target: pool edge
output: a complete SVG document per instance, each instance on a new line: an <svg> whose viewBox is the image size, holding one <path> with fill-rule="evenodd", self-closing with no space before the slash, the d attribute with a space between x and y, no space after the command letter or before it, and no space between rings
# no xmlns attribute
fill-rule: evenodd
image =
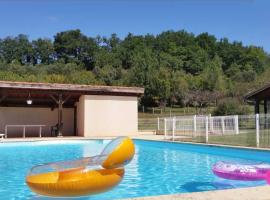
<svg viewBox="0 0 270 200"><path fill-rule="evenodd" d="M195 142L179 141L175 141L160 139L159 139L141 138L140 136L131 137L134 138L132 139L141 140L149 141L164 142L170 143L189 144L198 145L212 147L221 147L226 148L243 149L249 150L266 151L270 151L270 148L266 148L250 147L240 146L230 145L210 143L203 143ZM270 200L270 198L268 199Z"/></svg>
<svg viewBox="0 0 270 200"><path fill-rule="evenodd" d="M132 198L128 198L124 200L179 200L177 199L186 200L245 200L270 200L270 186L257 186L255 187L241 188L233 189L219 190L199 192L185 193L173 194L169 195L151 196L140 197ZM238 146L215 144L190 142L178 141L170 141L159 138L160 139L154 138L145 138L142 136L132 136L133 139L137 140L141 140L155 142L160 142L185 144L189 144L205 146L227 148L242 149L246 149L260 151L270 151L270 149L263 148L249 147ZM83 141L86 140L111 139L115 137L60 137L58 138L19 138L5 139L2 141L0 143L21 142L34 142L45 141L66 140L79 140Z"/></svg>
<svg viewBox="0 0 270 200"><path fill-rule="evenodd" d="M235 189L219 190L200 192L187 193L167 195L153 196L130 198L124 199L127 200L181 200L233 200L269 200L270 198L270 187L268 186L256 186L258 187L241 188Z"/></svg>

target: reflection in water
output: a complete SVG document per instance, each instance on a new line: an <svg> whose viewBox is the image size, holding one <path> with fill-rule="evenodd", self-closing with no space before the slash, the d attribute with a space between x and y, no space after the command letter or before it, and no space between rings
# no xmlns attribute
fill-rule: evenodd
<svg viewBox="0 0 270 200"><path fill-rule="evenodd" d="M100 154L102 149L105 147L107 143L104 144L102 141L102 140L98 141L95 141L91 143L88 145L83 145L82 148L82 157L88 157L98 155Z"/></svg>
<svg viewBox="0 0 270 200"><path fill-rule="evenodd" d="M216 185L212 182L200 182L192 181L194 182L190 182L186 183L180 187L183 189L187 192L198 192L210 190L214 190L217 189Z"/></svg>
<svg viewBox="0 0 270 200"><path fill-rule="evenodd" d="M220 190L236 188L247 187L251 187L265 185L265 181L240 181L221 179L218 178L212 182L202 182L196 181L188 182L182 185L181 188L187 192L199 192L213 190Z"/></svg>

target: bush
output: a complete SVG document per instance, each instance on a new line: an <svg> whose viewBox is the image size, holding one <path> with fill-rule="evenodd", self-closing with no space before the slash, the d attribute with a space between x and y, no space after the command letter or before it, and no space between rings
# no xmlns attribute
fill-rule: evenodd
<svg viewBox="0 0 270 200"><path fill-rule="evenodd" d="M247 112L249 111L247 106L240 103L238 100L234 99L227 99L220 102L217 107L214 111L213 115L219 116L224 115L241 115L249 113Z"/></svg>

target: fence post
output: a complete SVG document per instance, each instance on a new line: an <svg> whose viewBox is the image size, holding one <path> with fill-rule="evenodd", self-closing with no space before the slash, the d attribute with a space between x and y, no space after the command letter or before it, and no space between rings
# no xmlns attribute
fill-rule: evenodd
<svg viewBox="0 0 270 200"><path fill-rule="evenodd" d="M209 131L212 132L214 131L213 124L213 116L212 118L211 114L209 114L209 123L210 127L209 125L210 129Z"/></svg>
<svg viewBox="0 0 270 200"><path fill-rule="evenodd" d="M236 115L234 116L234 120L235 130L236 134L239 134L239 119L238 115Z"/></svg>
<svg viewBox="0 0 270 200"><path fill-rule="evenodd" d="M205 119L205 129L206 139L206 143L208 143L208 138L209 140L208 135L208 116L206 116Z"/></svg>
<svg viewBox="0 0 270 200"><path fill-rule="evenodd" d="M167 128L166 123L167 119L165 117L164 120L164 138L167 139Z"/></svg>
<svg viewBox="0 0 270 200"><path fill-rule="evenodd" d="M224 121L225 119L223 115L221 118L221 124L222 132L222 136L225 132L225 125Z"/></svg>
<svg viewBox="0 0 270 200"><path fill-rule="evenodd" d="M196 136L197 126L196 128L196 123L197 119L195 118L197 118L195 114L193 117L193 136Z"/></svg>
<svg viewBox="0 0 270 200"><path fill-rule="evenodd" d="M175 132L175 121L176 123L175 117L173 117L172 124L172 139L174 142Z"/></svg>
<svg viewBox="0 0 270 200"><path fill-rule="evenodd" d="M255 115L256 121L256 147L259 147L260 145L260 136L259 132L260 128L259 119L259 114L257 114Z"/></svg>

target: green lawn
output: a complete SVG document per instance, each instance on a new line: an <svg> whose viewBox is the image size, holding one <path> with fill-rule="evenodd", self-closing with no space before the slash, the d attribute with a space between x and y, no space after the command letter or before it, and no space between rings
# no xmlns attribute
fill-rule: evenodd
<svg viewBox="0 0 270 200"><path fill-rule="evenodd" d="M158 108L151 108L145 109L145 112L139 111L138 117L140 118L138 119L147 118L155 118L159 117L178 116L189 115L202 114L206 114L213 113L213 109L214 111L215 107L208 107L200 109L198 107L197 111L195 107L186 107L184 108L180 107L176 107L170 108L172 107L167 107L163 109ZM154 111L152 110L154 109Z"/></svg>
<svg viewBox="0 0 270 200"><path fill-rule="evenodd" d="M249 130L245 132L247 133L241 133L237 135L234 134L230 135L209 135L208 143L211 144L219 144L230 145L239 146L256 147L256 135L255 130ZM270 147L270 130L261 130L260 133L260 147ZM182 141L199 142L205 143L206 139L202 135L197 137L184 138L178 139Z"/></svg>
<svg viewBox="0 0 270 200"><path fill-rule="evenodd" d="M240 133L239 135L234 134L228 135L229 134L223 135L209 135L209 139L208 142L214 144L222 144L239 146L256 147L256 141L255 124L253 119L246 118L248 119L243 118L243 119L239 121ZM162 110L155 108L154 115L149 108L146 113L139 112L139 130L151 130L157 131L157 117L163 118L161 117L178 116L199 114L194 107L186 108L168 108L168 107ZM270 147L270 129L265 129L261 126L260 133L260 147ZM185 132L187 133L182 133L179 135L188 136L181 138L177 140L185 141L200 142L205 143L205 136L189 137L193 134ZM209 107L203 109L202 114L212 113L215 107ZM160 129L163 130L164 123L162 120L160 123ZM164 134L162 131L158 134Z"/></svg>

